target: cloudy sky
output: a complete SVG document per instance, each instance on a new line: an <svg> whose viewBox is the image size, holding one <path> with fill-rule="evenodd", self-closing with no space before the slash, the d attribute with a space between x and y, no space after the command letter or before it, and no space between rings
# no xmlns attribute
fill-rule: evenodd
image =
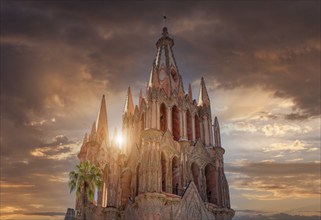
<svg viewBox="0 0 321 220"><path fill-rule="evenodd" d="M74 207L75 195L69 193L67 185L67 174L78 162L76 158L84 133L90 130L92 122L96 119L102 94L106 95L110 131L121 123L121 112L124 104L127 87L131 85L136 104L140 88L144 88L156 53L155 44L161 33L163 13L167 15L167 26L175 41L174 54L186 88L190 82L196 99L201 76L205 77L210 98L213 116L218 116L221 125L222 143L225 150L225 169L230 186L232 207L237 211L237 219L248 219L252 216L262 219L303 219L315 219L320 213L320 1L256 1L152 2L136 2L34 1L1 1L1 205L1 219L62 219L67 207Z"/></svg>

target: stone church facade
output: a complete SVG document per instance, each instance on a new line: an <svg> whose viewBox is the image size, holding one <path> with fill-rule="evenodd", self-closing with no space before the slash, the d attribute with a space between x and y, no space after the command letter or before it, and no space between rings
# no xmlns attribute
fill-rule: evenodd
<svg viewBox="0 0 321 220"><path fill-rule="evenodd" d="M80 162L88 160L100 167L103 174L103 188L97 194L97 199L91 203L83 211L79 198L76 202L76 218L80 218L80 213L85 211L90 219L113 219L117 220L128 219L205 219L230 220L234 215L234 210L230 207L229 187L224 172L223 152L225 152L221 145L219 124L216 116L212 121L210 101L204 79L201 79L198 100L194 100L190 83L187 94L185 92L181 75L177 66L173 51L174 41L168 32L165 26L162 33L156 44L157 51L145 92L140 89L139 104L134 106L130 87L129 86L123 114L122 134L125 141L120 149L116 140L117 131L115 129L113 138L109 139L108 121L105 99L103 95L97 121L93 123L92 129L89 135L86 134L78 156Z"/></svg>

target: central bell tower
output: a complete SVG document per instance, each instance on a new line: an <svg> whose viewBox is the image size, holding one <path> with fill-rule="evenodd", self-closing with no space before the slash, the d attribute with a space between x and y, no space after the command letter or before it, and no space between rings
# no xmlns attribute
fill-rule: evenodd
<svg viewBox="0 0 321 220"><path fill-rule="evenodd" d="M188 92L185 93L181 74L178 68L173 51L174 41L170 35L166 26L164 26L160 37L156 43L156 53L144 94L141 88L138 105L134 105L131 87L128 88L122 118L122 132L124 141L121 149L116 146L116 130L111 141L109 140L106 102L103 95L97 123L94 122L91 133L85 136L81 150L78 156L81 162L87 160L99 166L103 174L103 188L97 192L98 200L89 207L90 213L94 213L97 219L206 219L231 220L235 213L230 207L229 188L224 172L223 156L225 152L221 145L219 121L216 116L212 130L212 123L211 104L203 76L200 81L198 100L193 99L192 87L188 84Z"/></svg>

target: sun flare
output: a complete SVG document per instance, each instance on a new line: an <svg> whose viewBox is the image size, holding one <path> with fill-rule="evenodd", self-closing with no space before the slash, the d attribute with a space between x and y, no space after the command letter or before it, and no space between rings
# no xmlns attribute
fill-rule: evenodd
<svg viewBox="0 0 321 220"><path fill-rule="evenodd" d="M117 143L119 148L122 148L122 143L123 145L124 140L122 136L123 135L118 135L117 138Z"/></svg>

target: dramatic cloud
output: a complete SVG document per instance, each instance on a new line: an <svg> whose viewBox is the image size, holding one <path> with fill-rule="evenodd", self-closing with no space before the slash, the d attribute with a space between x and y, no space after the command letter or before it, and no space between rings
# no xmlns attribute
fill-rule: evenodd
<svg viewBox="0 0 321 220"><path fill-rule="evenodd" d="M163 12L168 16L167 26L175 41L174 51L180 73L183 77L186 91L188 83L192 83L194 99L198 95L199 78L204 75L210 97L213 114L219 116L222 133L222 141L226 150L225 161L230 162L245 158L250 164L238 167L232 166L227 168L233 181L235 206L243 204L242 200L250 197L258 203L267 198L267 192L278 198L287 197L286 193L297 198L314 198L317 173L299 172L302 177L311 177L311 190L306 189L300 177L296 187L291 176L288 180L277 174L281 170L294 176L293 169L297 165L279 164L280 161L300 161L306 169L317 169L312 161L320 161L319 153L320 141L320 1L296 1L291 3L282 1L258 2L178 2L151 2L19 1L2 1L1 6L1 149L1 205L7 218L36 219L61 218L61 213L74 205L74 195L70 196L66 182L68 173L78 163L76 155L85 132L89 131L92 123L96 119L102 93L106 95L110 130L121 125L121 116L127 87L131 85L136 104L139 90L145 87L156 51L155 43L161 32ZM253 161L277 161L276 170L272 170L273 163L255 164L262 169L251 173ZM270 171L271 180L263 177L263 170ZM290 184L289 191L275 185ZM290 201L285 206L292 206L294 201ZM241 190L254 187L246 193ZM247 186L246 181L254 184ZM234 172L240 175L237 179Z"/></svg>
<svg viewBox="0 0 321 220"><path fill-rule="evenodd" d="M242 195L246 198L256 200L279 200L287 198L302 198L315 197L319 198L321 193L320 190L320 163L282 163L266 162L264 163L252 163L230 164L226 167L226 171L232 174L231 179L230 186L237 189L241 189L246 192Z"/></svg>
<svg viewBox="0 0 321 220"><path fill-rule="evenodd" d="M268 148L262 149L265 151L263 152L276 151L284 151L286 150L295 152L296 151L305 150L307 145L298 140L296 140L292 143L275 143L271 144Z"/></svg>

